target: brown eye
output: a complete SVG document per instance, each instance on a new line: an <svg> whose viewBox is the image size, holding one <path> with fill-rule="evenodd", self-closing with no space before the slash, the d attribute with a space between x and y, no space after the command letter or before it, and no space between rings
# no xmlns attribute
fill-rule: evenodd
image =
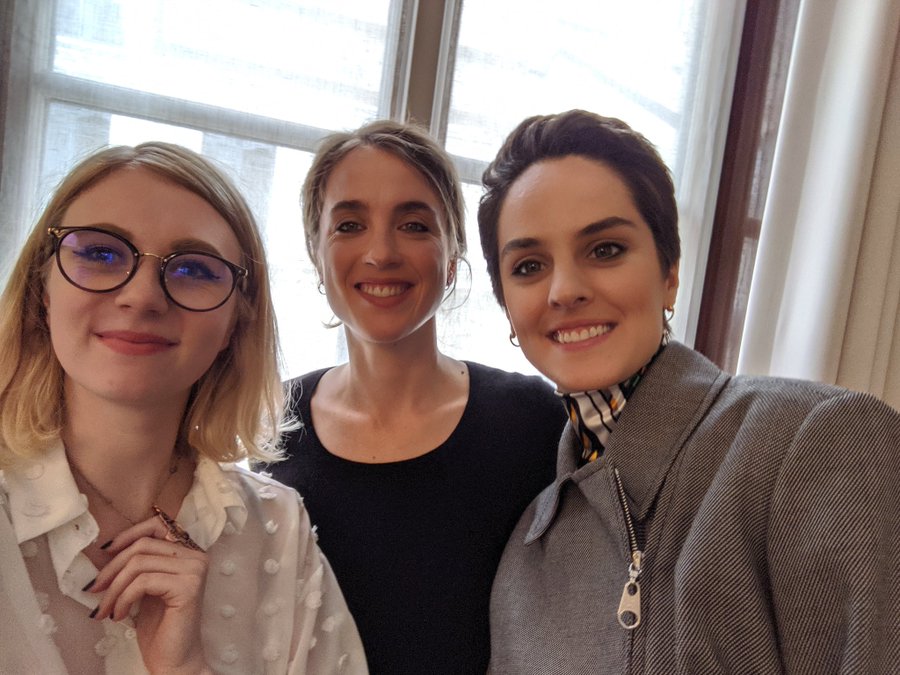
<svg viewBox="0 0 900 675"><path fill-rule="evenodd" d="M598 245L592 249L591 254L594 258L604 260L614 258L622 254L625 250L625 248L619 244L610 242L605 242Z"/></svg>
<svg viewBox="0 0 900 675"><path fill-rule="evenodd" d="M337 224L334 229L335 232L346 233L351 233L360 231L362 229L362 225L354 221L345 221Z"/></svg>
<svg viewBox="0 0 900 675"><path fill-rule="evenodd" d="M543 269L543 264L535 260L527 260L519 263L513 268L512 273L515 276L529 276L537 273Z"/></svg>
<svg viewBox="0 0 900 675"><path fill-rule="evenodd" d="M416 221L412 221L403 224L401 229L407 232L421 234L427 233L431 230L428 226L421 222Z"/></svg>

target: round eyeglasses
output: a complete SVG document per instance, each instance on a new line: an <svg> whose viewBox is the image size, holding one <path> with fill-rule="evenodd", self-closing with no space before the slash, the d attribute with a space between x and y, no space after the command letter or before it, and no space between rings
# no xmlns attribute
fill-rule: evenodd
<svg viewBox="0 0 900 675"><path fill-rule="evenodd" d="M142 253L126 238L110 231L93 227L52 228L48 228L48 234L54 238L54 252L59 270L67 281L85 291L97 293L111 292L124 286L132 279L143 256L150 256L159 259L159 280L165 295L176 305L184 309L197 312L211 311L223 305L231 296L238 282L248 276L248 270L211 253L199 251L177 251L163 257L152 253Z"/></svg>

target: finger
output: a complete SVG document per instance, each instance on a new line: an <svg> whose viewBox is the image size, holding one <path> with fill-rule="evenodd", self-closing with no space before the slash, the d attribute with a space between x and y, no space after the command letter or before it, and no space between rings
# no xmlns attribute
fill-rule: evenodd
<svg viewBox="0 0 900 675"><path fill-rule="evenodd" d="M140 539L146 537L160 539L164 539L168 531L164 524L155 516L151 517L121 532L105 546L105 550L109 553L114 555L120 552Z"/></svg>
<svg viewBox="0 0 900 675"><path fill-rule="evenodd" d="M206 575L207 563L205 554L198 554L184 549L178 545L164 544L165 548L173 549L177 555L163 555L140 553L130 554L121 569L110 580L102 579L103 584L108 585L93 617L101 620L111 615L125 589L132 585L143 576L159 574L169 577L171 584L170 589L177 588L179 584L188 589L203 585Z"/></svg>
<svg viewBox="0 0 900 675"><path fill-rule="evenodd" d="M198 610L198 601L202 593L203 577L195 574L174 574L163 572L149 572L138 575L129 583L123 587L113 603L110 612L110 617L117 622L127 617L135 604L147 596L158 598L164 603L166 610L186 610L192 612Z"/></svg>
<svg viewBox="0 0 900 675"><path fill-rule="evenodd" d="M143 537L132 544L109 561L100 571L89 590L93 593L99 593L106 589L112 580L118 576L133 558L137 556L149 556L172 560L206 560L205 552L188 549L181 545L150 537Z"/></svg>

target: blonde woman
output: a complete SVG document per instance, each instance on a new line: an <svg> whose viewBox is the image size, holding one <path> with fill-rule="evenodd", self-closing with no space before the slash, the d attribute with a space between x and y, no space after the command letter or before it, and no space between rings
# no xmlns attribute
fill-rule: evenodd
<svg viewBox="0 0 900 675"><path fill-rule="evenodd" d="M63 180L26 243L2 299L0 331L0 463L3 481L0 493L0 602L5 607L0 629L0 672L251 673L366 672L359 637L331 571L318 549L307 516L294 491L231 464L242 458L275 459L282 415L275 328L261 240L247 205L228 180L203 158L176 145L150 143L104 150L83 161Z"/></svg>

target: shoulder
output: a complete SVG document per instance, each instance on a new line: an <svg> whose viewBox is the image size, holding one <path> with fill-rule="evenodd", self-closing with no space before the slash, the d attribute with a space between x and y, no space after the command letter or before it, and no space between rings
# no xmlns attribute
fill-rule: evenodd
<svg viewBox="0 0 900 675"><path fill-rule="evenodd" d="M528 474L535 472L535 463L541 467L535 478L537 483L535 492L552 480L558 442L568 418L564 404L547 382L539 377L513 373L467 361L470 371L470 386L469 401L462 420L453 436L455 442L465 444L478 453L479 461L486 461L491 458L512 473Z"/></svg>
<svg viewBox="0 0 900 675"><path fill-rule="evenodd" d="M470 375L470 385L473 390L500 397L514 395L518 397L526 397L541 402L552 402L557 406L561 406L561 400L554 392L554 388L545 380L538 376L506 371L474 362L466 361Z"/></svg>
<svg viewBox="0 0 900 675"><path fill-rule="evenodd" d="M279 460L268 464L266 468L280 480L292 485L297 485L302 481L304 472L308 471L308 467L300 467L300 463L305 463L317 455L318 443L312 430L311 398L320 380L332 368L322 368L293 379L286 383L286 390L291 415L295 423L294 428L284 434L282 438L283 457Z"/></svg>
<svg viewBox="0 0 900 675"><path fill-rule="evenodd" d="M266 473L256 473L236 464L219 464L224 479L230 483L238 493L250 513L254 512L264 514L276 511L283 513L298 513L303 511L303 500L295 489L280 482Z"/></svg>
<svg viewBox="0 0 900 675"><path fill-rule="evenodd" d="M291 379L285 383L285 386L290 400L294 406L302 399L309 399L323 375L331 369L331 367L311 371L305 374Z"/></svg>
<svg viewBox="0 0 900 675"><path fill-rule="evenodd" d="M794 419L799 423L819 425L846 424L863 420L870 423L896 424L900 416L894 409L870 394L853 391L837 386L815 382L784 378L756 376L737 376L732 378L722 390L719 405L738 406L745 409L749 415L777 420Z"/></svg>
<svg viewBox="0 0 900 675"><path fill-rule="evenodd" d="M872 395L853 391L834 385L804 380L768 376L728 375L699 353L678 343L671 343L658 360L659 366L651 371L646 389L654 394L648 399L658 406L664 401L681 400L689 391L695 399L706 399L699 406L704 418L729 418L744 427L759 423L771 431L775 429L787 430L783 425L799 427L809 421L818 424L825 422L846 423L850 419L877 419L887 422L898 419L898 412ZM644 384L637 391L643 394Z"/></svg>

